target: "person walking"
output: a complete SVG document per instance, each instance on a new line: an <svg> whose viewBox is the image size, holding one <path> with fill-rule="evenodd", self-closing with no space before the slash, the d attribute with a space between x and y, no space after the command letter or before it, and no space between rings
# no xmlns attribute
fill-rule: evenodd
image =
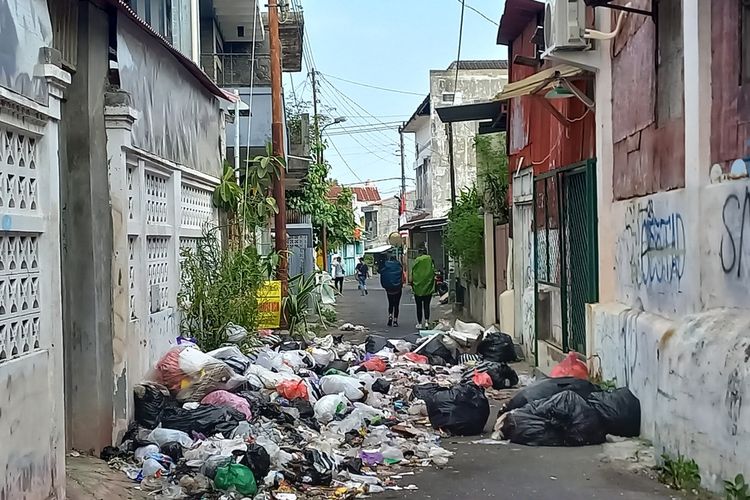
<svg viewBox="0 0 750 500"><path fill-rule="evenodd" d="M366 282L370 275L369 272L369 267L364 262L364 260L361 256L357 265L355 269L356 276L358 283L358 288L363 296L368 294Z"/></svg>
<svg viewBox="0 0 750 500"><path fill-rule="evenodd" d="M400 302L402 295L404 281L403 267L393 254L380 268L380 280L381 286L385 289L388 302L388 317L387 326L398 327L399 310Z"/></svg>
<svg viewBox="0 0 750 500"><path fill-rule="evenodd" d="M430 303L435 290L435 267L432 258L427 254L426 249L423 247L419 249L419 255L413 264L412 273L412 287L415 298L418 322L416 326L419 329L428 326L430 318Z"/></svg>
<svg viewBox="0 0 750 500"><path fill-rule="evenodd" d="M334 279L334 288L341 294L343 294L343 286L345 274L345 270L339 255L334 261L332 268L333 275Z"/></svg>

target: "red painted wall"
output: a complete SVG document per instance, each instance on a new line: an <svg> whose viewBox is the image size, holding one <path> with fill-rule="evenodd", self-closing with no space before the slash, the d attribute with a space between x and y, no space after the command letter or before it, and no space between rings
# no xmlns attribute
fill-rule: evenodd
<svg viewBox="0 0 750 500"><path fill-rule="evenodd" d="M532 166L536 175L577 162L595 157L595 131L594 111L589 111L581 101L575 98L550 100L549 102L570 120L576 121L567 128L562 124L541 104L531 97L525 96L513 99L509 102L508 125L509 167L513 173L519 168L519 160L521 168ZM509 81L514 82L530 76L536 72L552 66L548 61L539 69L511 62L516 55L535 57L536 46L531 42L537 23L533 20L526 27L519 37L514 40L509 49L511 63L510 68ZM593 80L582 80L576 84L593 97Z"/></svg>

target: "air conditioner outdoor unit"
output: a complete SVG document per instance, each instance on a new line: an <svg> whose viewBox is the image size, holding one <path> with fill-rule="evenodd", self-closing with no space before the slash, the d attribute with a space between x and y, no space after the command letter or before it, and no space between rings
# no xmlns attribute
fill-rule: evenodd
<svg viewBox="0 0 750 500"><path fill-rule="evenodd" d="M584 0L547 0L545 9L544 28L544 33L546 49L543 55L548 55L557 51L584 50L590 48L590 42L585 37L585 5Z"/></svg>

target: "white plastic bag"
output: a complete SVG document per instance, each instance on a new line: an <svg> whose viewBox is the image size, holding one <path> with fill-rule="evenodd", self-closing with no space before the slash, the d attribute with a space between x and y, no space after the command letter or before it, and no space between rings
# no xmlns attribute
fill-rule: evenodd
<svg viewBox="0 0 750 500"><path fill-rule="evenodd" d="M362 400L365 396L365 386L364 382L352 377L341 375L328 375L320 378L320 388L323 393L327 395L338 394L343 393L351 402Z"/></svg>
<svg viewBox="0 0 750 500"><path fill-rule="evenodd" d="M134 453L134 457L137 463L142 463L147 456L153 453L160 453L160 447L154 444L150 444L136 449Z"/></svg>
<svg viewBox="0 0 750 500"><path fill-rule="evenodd" d="M234 324L230 322L226 325L225 332L227 336L227 341L233 343L239 343L243 340L248 336L248 332L244 327Z"/></svg>
<svg viewBox="0 0 750 500"><path fill-rule="evenodd" d="M340 422L332 425L333 430L341 434L345 434L351 431L360 429L367 426L367 421L372 421L378 418L384 417L383 412L365 404L359 403L354 403L355 409Z"/></svg>
<svg viewBox="0 0 750 500"><path fill-rule="evenodd" d="M275 373L270 370L259 365L251 365L246 372L246 376L251 383L254 382L253 378L257 378L265 389L275 389L280 384L285 381L297 381L302 380L296 375L289 372L285 372Z"/></svg>
<svg viewBox="0 0 750 500"><path fill-rule="evenodd" d="M310 353L315 362L316 366L326 367L336 358L336 354L331 350L320 348L313 348Z"/></svg>
<svg viewBox="0 0 750 500"><path fill-rule="evenodd" d="M155 443L160 447L169 442L177 442L181 445L186 448L190 447L193 443L193 441L188 434L182 431L159 427L151 431L146 440Z"/></svg>
<svg viewBox="0 0 750 500"><path fill-rule="evenodd" d="M348 404L347 398L342 394L332 394L321 398L314 404L314 416L321 424L326 424L332 421L337 414L341 414L345 412Z"/></svg>
<svg viewBox="0 0 750 500"><path fill-rule="evenodd" d="M466 323L456 319L454 326L455 330L461 333L468 334L474 336L477 338L485 332L485 330L483 326L477 323Z"/></svg>

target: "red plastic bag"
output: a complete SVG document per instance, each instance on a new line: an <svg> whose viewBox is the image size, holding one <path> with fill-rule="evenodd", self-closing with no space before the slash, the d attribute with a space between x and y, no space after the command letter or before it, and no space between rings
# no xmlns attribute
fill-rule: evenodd
<svg viewBox="0 0 750 500"><path fill-rule="evenodd" d="M301 380L288 380L282 382L276 386L276 390L279 395L290 401L297 399L301 399L308 400L308 391L305 382Z"/></svg>
<svg viewBox="0 0 750 500"><path fill-rule="evenodd" d="M428 358L425 356L413 352L409 352L403 355L404 358L415 363L422 364L428 364Z"/></svg>
<svg viewBox="0 0 750 500"><path fill-rule="evenodd" d="M369 371L381 372L385 372L387 368L385 361L381 358L377 357L373 357L373 358L365 362L360 365Z"/></svg>
<svg viewBox="0 0 750 500"><path fill-rule="evenodd" d="M584 380L589 380L589 375L586 363L579 359L579 354L574 351L568 353L567 357L551 370L550 375L553 378L572 377Z"/></svg>
<svg viewBox="0 0 750 500"><path fill-rule="evenodd" d="M488 388L492 387L493 383L491 378L489 374L485 372L478 372L476 369L472 378L473 383L479 387Z"/></svg>

